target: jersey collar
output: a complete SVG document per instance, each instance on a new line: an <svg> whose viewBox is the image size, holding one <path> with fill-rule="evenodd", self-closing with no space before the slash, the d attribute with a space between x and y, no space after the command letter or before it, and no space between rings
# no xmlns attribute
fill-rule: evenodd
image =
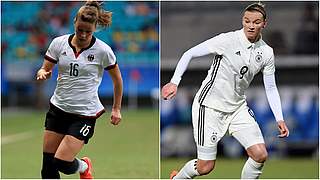
<svg viewBox="0 0 320 180"><path fill-rule="evenodd" d="M245 35L243 27L240 31L239 29L239 37L242 44L246 49L251 49L249 48L255 47L259 45L261 40L262 40L262 35L261 35L259 40L257 42L253 43L250 42Z"/></svg>
<svg viewBox="0 0 320 180"><path fill-rule="evenodd" d="M93 35L91 41L88 47L84 48L81 49L77 54L76 50L77 49L73 46L71 42L73 37L74 37L75 34L74 33L70 35L68 39L68 43L71 48L72 48L74 53L76 56L76 57L84 51L92 47L96 41L96 39Z"/></svg>

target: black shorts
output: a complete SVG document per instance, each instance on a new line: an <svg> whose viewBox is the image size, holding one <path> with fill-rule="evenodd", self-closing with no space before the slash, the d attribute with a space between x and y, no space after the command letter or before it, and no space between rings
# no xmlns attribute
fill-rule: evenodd
<svg viewBox="0 0 320 180"><path fill-rule="evenodd" d="M45 129L47 130L54 131L54 132L66 135L70 135L80 140L84 140L84 143L87 144L90 138L93 136L96 119L91 117L87 117L74 114L65 112L57 107L50 103L50 108L46 115L45 125Z"/></svg>

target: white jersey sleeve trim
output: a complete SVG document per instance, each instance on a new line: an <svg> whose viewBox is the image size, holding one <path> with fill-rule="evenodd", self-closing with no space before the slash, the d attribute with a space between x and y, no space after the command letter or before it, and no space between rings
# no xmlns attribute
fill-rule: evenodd
<svg viewBox="0 0 320 180"><path fill-rule="evenodd" d="M280 98L276 84L274 74L265 75L264 73L263 78L265 89L266 95L270 106L273 113L277 122L278 121L284 120L282 110Z"/></svg>
<svg viewBox="0 0 320 180"><path fill-rule="evenodd" d="M182 56L179 61L177 65L173 76L170 82L174 84L179 85L180 82L183 75L187 68L189 63L192 58L199 57L207 55L211 53L208 47L210 42L206 41L186 51Z"/></svg>

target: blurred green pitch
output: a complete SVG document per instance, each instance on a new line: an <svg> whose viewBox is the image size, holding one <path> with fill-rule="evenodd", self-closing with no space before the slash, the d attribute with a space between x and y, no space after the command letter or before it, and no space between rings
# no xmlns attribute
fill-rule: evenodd
<svg viewBox="0 0 320 180"><path fill-rule="evenodd" d="M130 110L122 110L122 119L121 126L115 127L109 123L110 112L105 114L97 120L94 136L89 142L89 144L84 146L78 157L89 156L93 162L94 174L95 178L159 178L159 146L158 139L159 133L158 110L148 109L140 109L136 111ZM2 124L1 171L1 178L41 178L40 173L42 161L42 144L44 119L46 112L1 112ZM11 142L7 142L9 135L17 134L24 133L22 136ZM67 176L61 174L61 178L79 178L79 174Z"/></svg>

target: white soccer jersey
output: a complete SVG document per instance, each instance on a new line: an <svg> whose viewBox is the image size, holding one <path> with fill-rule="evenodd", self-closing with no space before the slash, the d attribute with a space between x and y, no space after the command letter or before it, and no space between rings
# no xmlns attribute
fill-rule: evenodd
<svg viewBox="0 0 320 180"><path fill-rule="evenodd" d="M215 55L213 61L208 73L196 95L198 102L202 105L225 112L234 112L241 104L245 103L245 97L244 93L254 77L259 71L262 71L264 75L272 75L275 71L273 49L269 46L261 39L255 43L251 43L245 36L243 29L221 34L206 41L189 50L193 52L192 49L202 51L194 54L201 56L211 53ZM194 55L186 52L182 57L178 65L175 73L171 81L172 83L179 84L182 75L189 61Z"/></svg>
<svg viewBox="0 0 320 180"><path fill-rule="evenodd" d="M98 96L98 88L102 80L103 74L105 69L108 70L114 68L116 64L116 58L111 48L107 44L93 36L90 45L86 48L77 53L75 48L71 43L74 34L68 34L55 38L51 43L45 55L45 59L51 62L58 64L58 75L56 88L53 95L50 100L51 103L66 112L84 116L97 117L101 115L104 111L104 107L101 103Z"/></svg>
<svg viewBox="0 0 320 180"><path fill-rule="evenodd" d="M221 111L231 112L237 109L241 104L245 102L245 91L249 86L255 75L261 70L265 75L272 74L275 72L273 49L269 46L261 39L255 43L251 43L246 37L242 28L242 30L221 34L207 41L207 47L211 53L215 54L212 66L209 70L207 76L203 82L197 94L199 103L206 106L214 108Z"/></svg>

